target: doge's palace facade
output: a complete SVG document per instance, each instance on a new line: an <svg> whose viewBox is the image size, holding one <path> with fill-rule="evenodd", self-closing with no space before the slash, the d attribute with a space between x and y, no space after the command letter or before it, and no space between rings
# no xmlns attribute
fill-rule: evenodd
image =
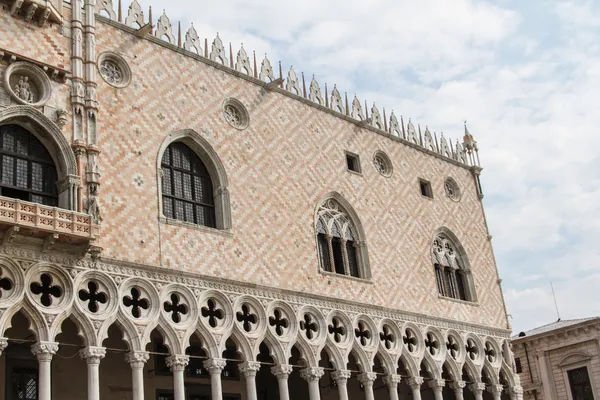
<svg viewBox="0 0 600 400"><path fill-rule="evenodd" d="M384 109L363 102L319 81L221 41L202 39L194 28L175 27L165 13L156 18L136 0L127 5L107 0L0 0L0 317L0 396L6 399L263 400L523 399L509 344L510 329L483 208L477 143L466 128L462 141L452 141Z"/></svg>

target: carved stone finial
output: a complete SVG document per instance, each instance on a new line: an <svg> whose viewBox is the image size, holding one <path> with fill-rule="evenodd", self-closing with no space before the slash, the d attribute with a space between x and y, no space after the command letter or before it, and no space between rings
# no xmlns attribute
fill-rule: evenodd
<svg viewBox="0 0 600 400"><path fill-rule="evenodd" d="M416 144L419 144L419 141L415 127L410 118L408 123L407 130L407 140L408 140Z"/></svg>
<svg viewBox="0 0 600 400"><path fill-rule="evenodd" d="M452 156L448 143L442 132L440 139L440 154L441 154L447 157L451 158Z"/></svg>
<svg viewBox="0 0 600 400"><path fill-rule="evenodd" d="M197 33L193 25L188 29L185 36L185 40L183 44L183 48L188 51L195 51L198 55L202 55L202 50L200 44L200 39Z"/></svg>
<svg viewBox="0 0 600 400"><path fill-rule="evenodd" d="M125 25L130 26L128 27L136 28L135 24L138 24L140 28L145 25L144 19L144 15L141 6L137 0L133 0L128 10L128 14L125 20Z"/></svg>
<svg viewBox="0 0 600 400"><path fill-rule="evenodd" d="M95 9L97 14L99 14L103 11L104 11L108 14L110 19L114 21L116 20L116 14L113 8L113 4L112 0L99 0L97 1Z"/></svg>
<svg viewBox="0 0 600 400"><path fill-rule="evenodd" d="M249 58L242 44L241 49L238 51L237 56L236 66L235 67L236 71L248 74L248 75L252 75L253 73Z"/></svg>
<svg viewBox="0 0 600 400"><path fill-rule="evenodd" d="M67 111L63 109L57 109L56 112L56 122L58 126L62 129L66 125L67 121Z"/></svg>
<svg viewBox="0 0 600 400"><path fill-rule="evenodd" d="M310 100L317 103L321 105L323 104L323 101L321 92L320 87L313 74L313 77L310 85L309 100Z"/></svg>
<svg viewBox="0 0 600 400"><path fill-rule="evenodd" d="M155 33L155 37L160 38L167 37L169 43L174 44L175 42L175 38L172 32L172 24L165 11L163 11L163 14L159 17Z"/></svg>
<svg viewBox="0 0 600 400"><path fill-rule="evenodd" d="M292 93L294 93L301 96L302 92L300 86L299 80L296 73L291 65L288 75L286 83L286 90Z"/></svg>
<svg viewBox="0 0 600 400"><path fill-rule="evenodd" d="M390 114L389 130L391 134L395 136L402 137L402 129L394 112L392 111L391 116Z"/></svg>
<svg viewBox="0 0 600 400"><path fill-rule="evenodd" d="M361 122L364 118L363 111L361 103L355 94L352 104L352 106L351 117L357 120L361 120Z"/></svg>
<svg viewBox="0 0 600 400"><path fill-rule="evenodd" d="M436 151L432 135L427 126L425 132L423 136L423 147L428 150L434 151L435 152Z"/></svg>
<svg viewBox="0 0 600 400"><path fill-rule="evenodd" d="M344 107L343 105L341 96L338 90L336 85L334 85L334 89L332 90L331 101L331 109L332 109L341 113L344 113Z"/></svg>
<svg viewBox="0 0 600 400"><path fill-rule="evenodd" d="M222 41L218 33L212 44L212 47L210 55L210 59L214 61L220 61L223 65L228 66L228 60L224 46Z"/></svg>
<svg viewBox="0 0 600 400"><path fill-rule="evenodd" d="M274 75L273 69L271 63L268 59L266 53L264 58L261 64L261 69L260 73L259 78L262 81L266 81L267 78L269 78L269 82L275 80Z"/></svg>
<svg viewBox="0 0 600 400"><path fill-rule="evenodd" d="M376 128L379 129L383 129L384 125L379 111L374 102L373 105L371 109L371 125Z"/></svg>

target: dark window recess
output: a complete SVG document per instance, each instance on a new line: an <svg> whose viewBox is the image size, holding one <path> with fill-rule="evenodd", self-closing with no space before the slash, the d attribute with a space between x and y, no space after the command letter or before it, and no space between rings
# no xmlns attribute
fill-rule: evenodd
<svg viewBox="0 0 600 400"><path fill-rule="evenodd" d="M204 351L199 347L195 346L191 346L186 349L186 354L190 356L189 362L186 368L186 373L188 377L197 377L195 378L204 377L209 377L208 371L204 368L203 363L205 359L196 357L205 357L206 355Z"/></svg>
<svg viewBox="0 0 600 400"><path fill-rule="evenodd" d="M10 400L38 400L38 371L34 368L26 368L16 367L12 369L11 378Z"/></svg>
<svg viewBox="0 0 600 400"><path fill-rule="evenodd" d="M346 153L346 158L347 166L348 170L359 173L361 172L359 158L357 155Z"/></svg>
<svg viewBox="0 0 600 400"><path fill-rule="evenodd" d="M328 272L332 272L328 242L326 234L320 232L317 236L319 251L319 256L323 269Z"/></svg>
<svg viewBox="0 0 600 400"><path fill-rule="evenodd" d="M516 373L522 373L522 367L520 358L515 358L515 365Z"/></svg>
<svg viewBox="0 0 600 400"><path fill-rule="evenodd" d="M358 265L356 250L355 246L353 241L348 240L347 242L346 240L346 248L348 259L348 263L350 271L350 275L354 277L358 277L360 276L359 272Z"/></svg>
<svg viewBox="0 0 600 400"><path fill-rule="evenodd" d="M48 151L38 139L25 129L17 125L0 126L0 195L17 199L53 206L57 206L58 200L56 184L57 180L57 174L55 165Z"/></svg>
<svg viewBox="0 0 600 400"><path fill-rule="evenodd" d="M238 363L234 361L227 361L226 365L222 373L222 377L226 379L236 380L240 380L238 365ZM238 358L237 350L236 350L235 346L226 345L226 349L223 353L223 358L230 360L234 360Z"/></svg>
<svg viewBox="0 0 600 400"><path fill-rule="evenodd" d="M160 354L154 354L155 373L158 375L169 375L172 373L166 363L166 359L169 353L169 349L159 340L155 340L154 344L155 352Z"/></svg>
<svg viewBox="0 0 600 400"><path fill-rule="evenodd" d="M575 369L568 371L568 375L569 383L572 395L572 400L594 400L593 391L590 380L588 372L587 367L583 367Z"/></svg>
<svg viewBox="0 0 600 400"><path fill-rule="evenodd" d="M342 247L342 243L341 239L337 237L332 237L332 243L333 255L335 266L335 272L339 274L345 274L343 255Z"/></svg>
<svg viewBox="0 0 600 400"><path fill-rule="evenodd" d="M174 395L172 392L168 392L160 391L157 394L157 400L174 400Z"/></svg>
<svg viewBox="0 0 600 400"><path fill-rule="evenodd" d="M185 144L178 142L172 144L166 149L162 159L163 181L163 213L166 217L204 226L215 227L215 210L213 194L213 186L207 169L198 156Z"/></svg>
<svg viewBox="0 0 600 400"><path fill-rule="evenodd" d="M420 187L421 193L424 196L431 198L433 198L433 194L431 184L430 182L423 180L419 180Z"/></svg>
<svg viewBox="0 0 600 400"><path fill-rule="evenodd" d="M467 297L464 282L462 271L460 269L456 271L455 270L457 284L458 288L458 293L459 299L463 300L467 300Z"/></svg>

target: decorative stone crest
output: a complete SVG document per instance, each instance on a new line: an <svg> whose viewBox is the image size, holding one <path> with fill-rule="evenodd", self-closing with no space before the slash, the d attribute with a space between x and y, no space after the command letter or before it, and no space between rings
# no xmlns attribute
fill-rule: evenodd
<svg viewBox="0 0 600 400"><path fill-rule="evenodd" d="M389 130L392 135L399 137L403 137L402 129L394 112L392 110L392 112L390 116Z"/></svg>
<svg viewBox="0 0 600 400"><path fill-rule="evenodd" d="M218 33L212 44L212 47L210 55L210 59L213 61L220 61L223 65L228 66L228 61L224 47Z"/></svg>
<svg viewBox="0 0 600 400"><path fill-rule="evenodd" d="M334 85L334 89L332 90L330 107L335 111L337 111L343 114L344 112L344 108L339 90L338 90L336 85Z"/></svg>
<svg viewBox="0 0 600 400"><path fill-rule="evenodd" d="M317 103L321 105L323 105L323 101L320 87L314 76L313 77L310 85L309 100L310 100Z"/></svg>
<svg viewBox="0 0 600 400"><path fill-rule="evenodd" d="M407 137L406 139L415 144L419 144L419 140L417 136L416 130L410 118L408 123L407 130Z"/></svg>
<svg viewBox="0 0 600 400"><path fill-rule="evenodd" d="M198 54L202 54L202 50L200 44L200 39L197 32L192 24L186 33L185 37L185 41L183 44L184 49L188 51L194 51Z"/></svg>
<svg viewBox="0 0 600 400"><path fill-rule="evenodd" d="M137 23L140 27L144 26L145 22L144 21L144 15L140 5L137 0L133 0L128 10L128 14L125 21L125 25L130 26L128 27L136 28L135 24Z"/></svg>
<svg viewBox="0 0 600 400"><path fill-rule="evenodd" d="M371 125L376 128L382 130L384 127L380 113L378 109L375 104L374 102L373 105L371 109Z"/></svg>
<svg viewBox="0 0 600 400"><path fill-rule="evenodd" d="M292 66L289 71L286 83L286 90L292 93L294 93L298 95L302 95L302 91L301 91L298 77Z"/></svg>
<svg viewBox="0 0 600 400"><path fill-rule="evenodd" d="M155 33L155 37L161 39L166 36L170 44L175 44L175 38L172 32L172 24L165 11L163 11L163 14L159 17Z"/></svg>
<svg viewBox="0 0 600 400"><path fill-rule="evenodd" d="M105 11L109 16L112 21L116 20L116 14L114 10L112 0L99 0L96 4L96 13L99 14L103 11Z"/></svg>
<svg viewBox="0 0 600 400"><path fill-rule="evenodd" d="M261 64L261 69L259 77L260 80L265 81L268 77L270 82L271 81L275 80L275 79L272 66L265 53L265 57L263 60Z"/></svg>
<svg viewBox="0 0 600 400"><path fill-rule="evenodd" d="M24 62L17 62L10 65L4 72L4 80L3 84L6 91L17 103L26 105L37 106L43 106L50 98L52 91L50 80L44 71L35 65Z"/></svg>
<svg viewBox="0 0 600 400"><path fill-rule="evenodd" d="M241 48L240 49L237 54L236 69L236 71L240 72L245 73L252 76L253 71L247 54L242 44Z"/></svg>
<svg viewBox="0 0 600 400"><path fill-rule="evenodd" d="M364 118L364 116L363 111L361 103L357 97L356 94L353 100L352 105L351 117L357 120L361 120L361 122Z"/></svg>
<svg viewBox="0 0 600 400"><path fill-rule="evenodd" d="M425 132L423 136L423 147L428 150L436 152L436 150L433 139L432 135L427 126Z"/></svg>

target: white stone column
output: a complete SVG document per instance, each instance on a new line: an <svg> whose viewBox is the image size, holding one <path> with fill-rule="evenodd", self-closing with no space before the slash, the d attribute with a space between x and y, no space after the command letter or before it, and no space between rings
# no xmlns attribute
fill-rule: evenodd
<svg viewBox="0 0 600 400"><path fill-rule="evenodd" d="M386 385L387 385L389 392L389 396L390 400L399 400L398 390L398 386L401 381L401 377L402 376L393 374L391 375L387 375L383 378Z"/></svg>
<svg viewBox="0 0 600 400"><path fill-rule="evenodd" d="M58 343L54 342L39 342L31 346L31 351L37 358L39 367L38 376L38 400L51 400L51 361L53 356L58 350Z"/></svg>
<svg viewBox="0 0 600 400"><path fill-rule="evenodd" d="M497 384L499 385L492 385L488 387L487 386L487 391L493 395L494 400L501 400L501 396L503 389L503 385Z"/></svg>
<svg viewBox="0 0 600 400"><path fill-rule="evenodd" d="M456 381L451 383L450 387L454 390L456 400L464 400L464 389L466 386L466 382L464 381Z"/></svg>
<svg viewBox="0 0 600 400"><path fill-rule="evenodd" d="M226 365L226 359L220 359L212 358L207 360L203 364L204 368L208 370L210 375L211 383L211 396L212 400L222 400L221 374Z"/></svg>
<svg viewBox="0 0 600 400"><path fill-rule="evenodd" d="M289 400L289 393L288 382L289 376L293 370L293 367L290 365L281 364L271 367L271 373L276 376L278 381L279 389L280 400Z"/></svg>
<svg viewBox="0 0 600 400"><path fill-rule="evenodd" d="M166 365L169 367L173 374L174 396L174 400L185 400L185 391L184 374L185 368L189 362L189 356L185 355L172 355L166 358Z"/></svg>
<svg viewBox="0 0 600 400"><path fill-rule="evenodd" d="M105 357L106 353L106 349L103 347L96 347L90 346L83 349L79 352L82 359L86 361L87 367L87 400L100 400L99 370L99 366L101 359Z"/></svg>
<svg viewBox="0 0 600 400"><path fill-rule="evenodd" d="M301 377L308 382L309 388L309 400L320 400L320 393L319 382L320 378L324 375L324 369L319 367L309 367L301 370Z"/></svg>
<svg viewBox="0 0 600 400"><path fill-rule="evenodd" d="M483 392L486 388L486 385L483 383L473 383L468 386L469 390L474 394L475 400L483 400Z"/></svg>
<svg viewBox="0 0 600 400"><path fill-rule="evenodd" d="M421 386L424 382L424 378L422 377L410 377L407 381L408 384L411 390L412 390L413 400L421 400Z"/></svg>
<svg viewBox="0 0 600 400"><path fill-rule="evenodd" d="M347 382L351 376L351 372L348 370L335 370L331 375L332 378L336 383L338 391L339 400L348 400Z"/></svg>
<svg viewBox="0 0 600 400"><path fill-rule="evenodd" d="M238 366L239 371L244 375L246 383L247 400L257 400L256 379L256 375L260 368L260 362L251 362L247 361L240 364Z"/></svg>
<svg viewBox="0 0 600 400"><path fill-rule="evenodd" d="M144 351L131 351L125 355L125 359L130 365L132 372L132 400L144 400L144 388L143 369L145 364L149 359L149 353Z"/></svg>
<svg viewBox="0 0 600 400"><path fill-rule="evenodd" d="M358 375L358 380L363 386L364 391L365 395L365 400L374 400L373 385L374 382L377 377L377 374L372 372L365 372Z"/></svg>
<svg viewBox="0 0 600 400"><path fill-rule="evenodd" d="M511 400L523 400L523 390L521 386L514 386L509 389L509 393L510 397Z"/></svg>
<svg viewBox="0 0 600 400"><path fill-rule="evenodd" d="M443 400L443 389L445 386L445 381L442 379L433 379L428 382L428 385L432 390L434 394L435 398L435 400Z"/></svg>

